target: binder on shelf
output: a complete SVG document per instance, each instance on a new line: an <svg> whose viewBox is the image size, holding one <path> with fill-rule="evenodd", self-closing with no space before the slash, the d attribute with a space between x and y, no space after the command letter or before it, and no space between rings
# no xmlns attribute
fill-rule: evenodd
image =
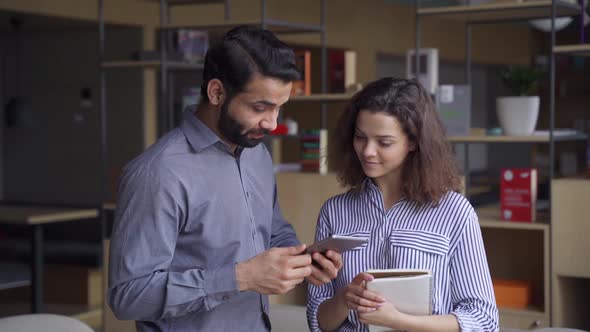
<svg viewBox="0 0 590 332"><path fill-rule="evenodd" d="M356 52L349 50L330 50L328 56L328 93L345 93L356 84Z"/></svg>
<svg viewBox="0 0 590 332"><path fill-rule="evenodd" d="M436 100L437 106L441 120L446 129L447 134L449 137L458 136L469 136L471 132L471 87L467 85L440 85L437 91Z"/></svg>
<svg viewBox="0 0 590 332"><path fill-rule="evenodd" d="M311 130L303 130L300 135L301 153L301 160L300 158L301 170L304 172L317 172L321 174L327 174L328 169L327 160L327 141L328 137L327 133L327 129L313 129Z"/></svg>
<svg viewBox="0 0 590 332"><path fill-rule="evenodd" d="M387 269L383 270L370 270L366 272L373 275L374 279L366 284L367 289L378 293L392 303L401 312L414 315L430 315L432 312L432 274L430 270L414 269ZM373 332L392 331L384 327L370 325L368 331Z"/></svg>
<svg viewBox="0 0 590 332"><path fill-rule="evenodd" d="M500 192L501 218L507 221L534 222L536 218L537 182L537 170L534 168L503 168L501 172Z"/></svg>

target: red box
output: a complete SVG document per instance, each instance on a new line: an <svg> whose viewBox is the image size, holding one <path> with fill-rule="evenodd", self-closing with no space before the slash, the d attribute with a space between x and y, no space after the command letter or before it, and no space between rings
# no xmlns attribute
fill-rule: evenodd
<svg viewBox="0 0 590 332"><path fill-rule="evenodd" d="M512 221L533 222L536 217L537 181L537 170L533 168L523 168L519 169L513 168L506 168L501 170L500 194L501 216L502 220Z"/></svg>

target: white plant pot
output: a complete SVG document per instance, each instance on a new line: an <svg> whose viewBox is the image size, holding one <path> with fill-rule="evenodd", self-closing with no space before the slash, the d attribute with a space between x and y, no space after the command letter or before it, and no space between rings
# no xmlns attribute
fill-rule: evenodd
<svg viewBox="0 0 590 332"><path fill-rule="evenodd" d="M499 121L505 135L523 136L532 134L535 128L539 112L540 98L537 96L518 96L514 97L498 97L496 100L496 108Z"/></svg>

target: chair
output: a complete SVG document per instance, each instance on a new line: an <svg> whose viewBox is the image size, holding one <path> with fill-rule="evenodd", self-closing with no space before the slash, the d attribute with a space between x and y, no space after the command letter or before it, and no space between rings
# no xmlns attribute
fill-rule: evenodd
<svg viewBox="0 0 590 332"><path fill-rule="evenodd" d="M94 332L91 328L82 322L78 320L65 316L49 314L25 314L27 315L9 316L11 317L0 318L0 332Z"/></svg>

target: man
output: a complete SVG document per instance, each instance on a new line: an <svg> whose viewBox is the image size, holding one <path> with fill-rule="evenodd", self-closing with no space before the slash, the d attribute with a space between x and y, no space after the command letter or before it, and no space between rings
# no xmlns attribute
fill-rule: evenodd
<svg viewBox="0 0 590 332"><path fill-rule="evenodd" d="M289 98L292 82L299 77L292 51L268 31L239 26L229 32L220 44L210 49L206 56L200 104L195 112L186 112L182 125L170 132L125 167L120 184L115 224L111 239L108 301L116 316L121 319L135 320L138 331L270 331L267 294L284 294L305 279L318 286L335 278L342 264L341 255L334 252L323 255L315 253L313 259L304 253L305 245L300 245L291 226L281 216L270 154L261 142L265 134L274 129L280 108Z"/></svg>

